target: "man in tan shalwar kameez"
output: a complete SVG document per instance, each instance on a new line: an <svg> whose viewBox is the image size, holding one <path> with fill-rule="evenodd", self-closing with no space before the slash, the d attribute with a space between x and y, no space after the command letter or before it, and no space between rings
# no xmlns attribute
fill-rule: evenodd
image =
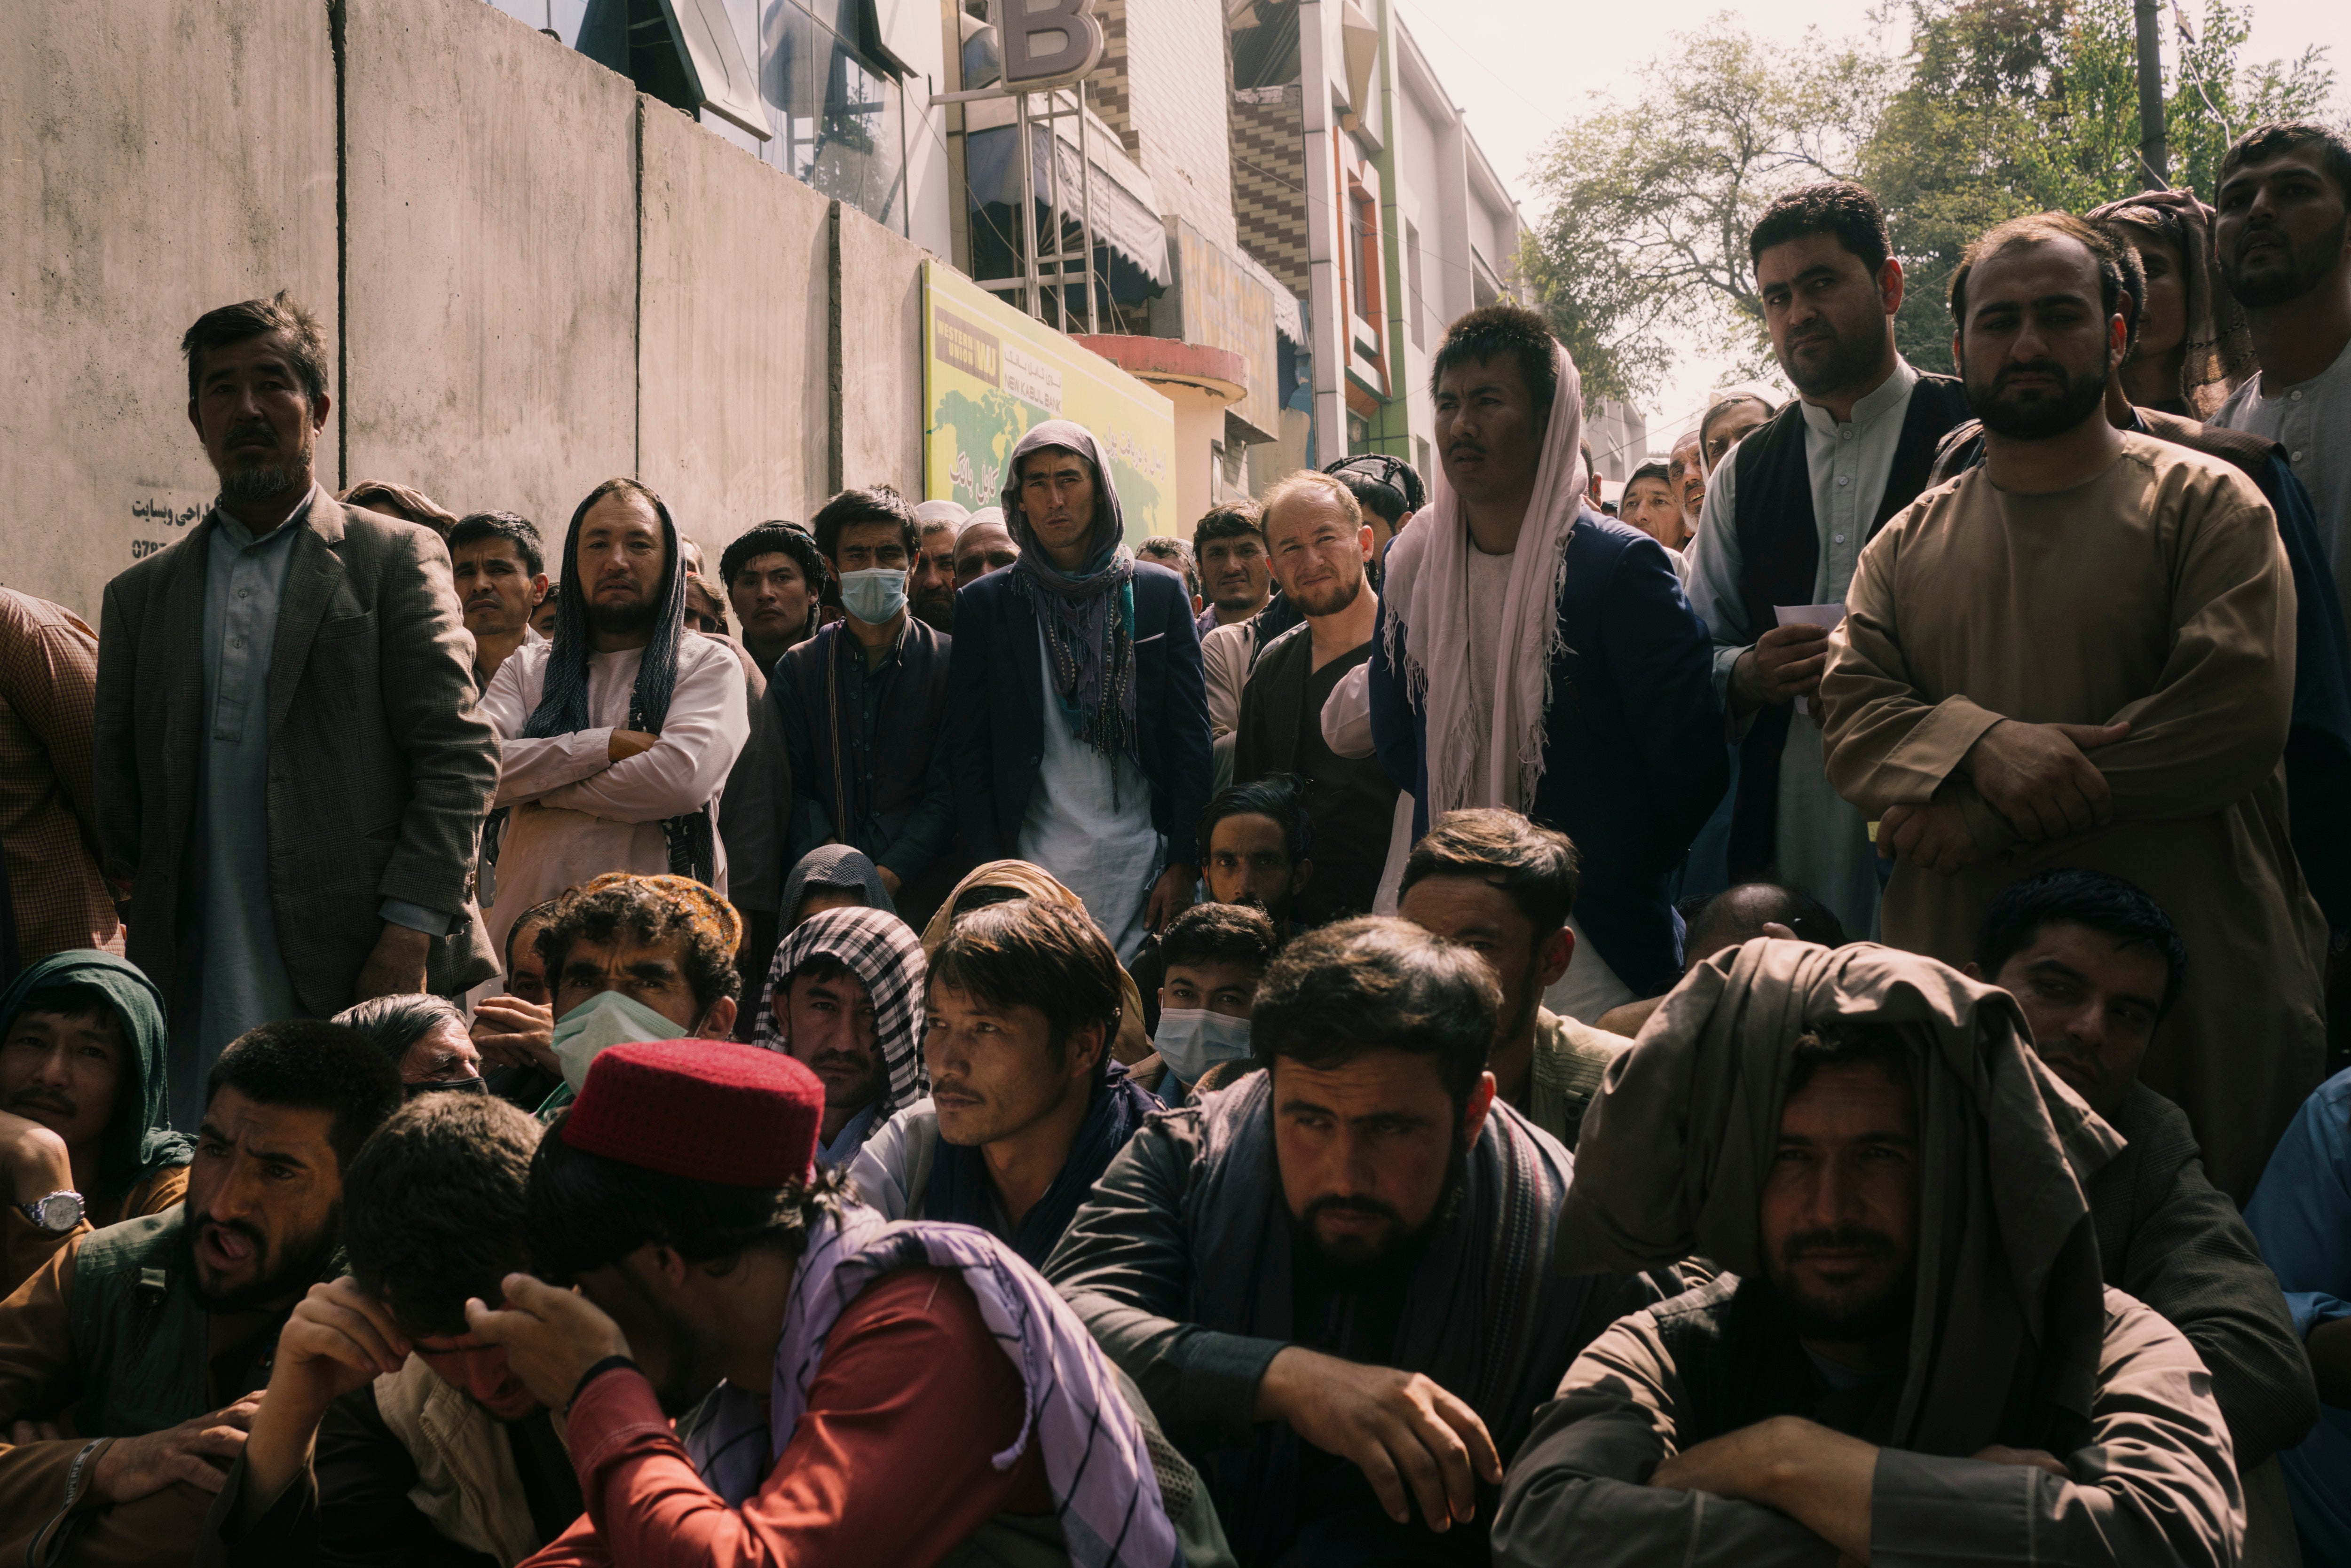
<svg viewBox="0 0 2351 1568"><path fill-rule="evenodd" d="M2111 244L2074 218L2045 214L1999 226L1979 241L1953 281L1956 346L1973 409L1987 425L1987 463L1896 517L1865 551L1821 691L1830 781L1879 822L1879 851L1896 861L1882 915L1885 940L1958 964L1993 894L2047 865L2090 866L2137 883L2174 917L2190 956L2184 988L2146 1058L2144 1080L2189 1115L2215 1183L2243 1202L2294 1110L2322 1077L2324 919L2305 887L2288 839L2281 758L2293 689L2294 602L2289 568L2266 502L2239 472L2192 451L2113 429L2099 402L2126 342Z"/></svg>

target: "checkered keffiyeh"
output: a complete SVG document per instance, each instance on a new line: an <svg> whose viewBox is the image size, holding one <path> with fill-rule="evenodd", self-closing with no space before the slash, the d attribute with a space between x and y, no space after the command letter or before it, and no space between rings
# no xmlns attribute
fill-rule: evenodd
<svg viewBox="0 0 2351 1568"><path fill-rule="evenodd" d="M830 957L847 967L863 984L874 1010L876 1041L888 1065L888 1083L878 1111L883 1120L928 1093L928 1082L921 1056L927 968L924 950L914 931L893 914L862 907L829 910L812 916L790 931L777 950L759 1004L753 1042L768 1051L789 1051L788 1029L778 1018L776 1000L779 988L812 957Z"/></svg>

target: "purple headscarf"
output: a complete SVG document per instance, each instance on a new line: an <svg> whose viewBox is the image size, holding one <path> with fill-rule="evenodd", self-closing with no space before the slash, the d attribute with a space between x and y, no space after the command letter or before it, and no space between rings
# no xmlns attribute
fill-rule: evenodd
<svg viewBox="0 0 2351 1568"><path fill-rule="evenodd" d="M1010 587L1029 605L1044 632L1053 685L1073 734L1109 758L1137 757L1139 733L1134 647L1133 555L1124 546L1123 515L1105 452L1092 433L1073 422L1053 419L1030 429L1019 442L1008 461L1001 499L1007 528L1022 552L1010 570ZM1021 505L1020 464L1027 455L1048 448L1071 450L1090 465L1096 497L1095 517L1085 563L1076 573L1064 573L1048 556Z"/></svg>

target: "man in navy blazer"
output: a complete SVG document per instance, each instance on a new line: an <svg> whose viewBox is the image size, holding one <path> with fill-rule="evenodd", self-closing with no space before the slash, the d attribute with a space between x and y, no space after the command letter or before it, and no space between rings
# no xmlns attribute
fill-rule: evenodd
<svg viewBox="0 0 2351 1568"><path fill-rule="evenodd" d="M1198 640L1185 584L1172 570L1135 559L1124 545L1123 516L1104 451L1092 434L1071 421L1050 421L1029 432L1010 455L1001 506L1021 557L959 590L949 664L946 741L965 854L977 862L1016 857L1042 866L1077 894L1127 963L1147 935L1191 904L1199 871L1193 828L1211 792L1211 743Z"/></svg>
<svg viewBox="0 0 2351 1568"><path fill-rule="evenodd" d="M1721 710L1712 685L1709 634L1686 599L1663 547L1647 535L1594 513L1583 500L1580 384L1572 361L1534 313L1504 304L1471 312L1454 324L1431 369L1444 480L1435 500L1393 544L1368 680L1374 742L1392 778L1416 797L1415 840L1437 814L1464 807L1507 807L1568 835L1578 849L1583 877L1571 929L1584 947L1546 1001L1587 1023L1611 1005L1667 991L1679 978L1682 925L1668 899L1667 879L1723 795L1728 769Z"/></svg>

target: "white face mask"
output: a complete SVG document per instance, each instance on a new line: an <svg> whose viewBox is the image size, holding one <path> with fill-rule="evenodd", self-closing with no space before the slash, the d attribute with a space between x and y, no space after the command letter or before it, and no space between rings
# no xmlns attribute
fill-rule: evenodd
<svg viewBox="0 0 2351 1568"><path fill-rule="evenodd" d="M689 1030L619 991L602 991L588 998L555 1022L551 1043L565 1080L575 1094L582 1092L590 1062L605 1049L623 1042L659 1040L684 1037Z"/></svg>
<svg viewBox="0 0 2351 1568"><path fill-rule="evenodd" d="M868 625L883 625L894 617L906 601L906 569L883 567L843 573L841 577L842 605L849 613Z"/></svg>
<svg viewBox="0 0 2351 1568"><path fill-rule="evenodd" d="M1152 1042L1175 1077L1186 1085L1194 1084L1217 1062L1247 1059L1250 1053L1250 1020L1202 1009L1163 1009Z"/></svg>

